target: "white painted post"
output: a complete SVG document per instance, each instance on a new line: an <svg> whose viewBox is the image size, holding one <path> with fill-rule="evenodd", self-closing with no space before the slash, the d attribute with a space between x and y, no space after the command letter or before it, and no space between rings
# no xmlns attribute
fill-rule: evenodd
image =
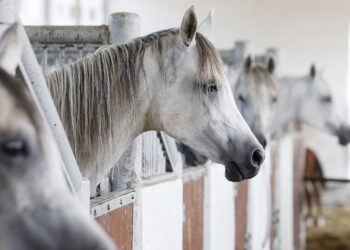
<svg viewBox="0 0 350 250"><path fill-rule="evenodd" d="M134 13L118 12L110 15L109 20L110 43L113 44L121 44L128 41L140 36L141 32L141 20L140 16Z"/></svg>

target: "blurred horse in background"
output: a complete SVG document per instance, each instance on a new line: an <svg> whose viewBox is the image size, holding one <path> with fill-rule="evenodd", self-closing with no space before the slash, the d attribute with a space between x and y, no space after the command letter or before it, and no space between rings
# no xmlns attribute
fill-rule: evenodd
<svg viewBox="0 0 350 250"><path fill-rule="evenodd" d="M321 73L317 72L316 68L313 64L308 75L299 77L285 77L278 79L279 99L280 99L278 113L276 122L274 124L274 133L282 133L297 123L306 124L310 126L326 133L337 137L341 145L347 145L350 141L350 126L345 121L337 115L334 105L334 101L330 91L329 86Z"/></svg>

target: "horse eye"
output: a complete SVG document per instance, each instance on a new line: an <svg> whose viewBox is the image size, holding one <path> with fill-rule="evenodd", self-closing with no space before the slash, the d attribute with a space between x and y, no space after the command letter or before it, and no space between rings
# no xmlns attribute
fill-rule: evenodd
<svg viewBox="0 0 350 250"><path fill-rule="evenodd" d="M211 85L209 85L207 89L208 92L217 92L218 90L217 86L213 84Z"/></svg>
<svg viewBox="0 0 350 250"><path fill-rule="evenodd" d="M332 99L331 96L325 96L321 98L322 102L329 103L333 100Z"/></svg>
<svg viewBox="0 0 350 250"><path fill-rule="evenodd" d="M245 102L245 98L241 95L240 94L238 98L241 103L244 103Z"/></svg>
<svg viewBox="0 0 350 250"><path fill-rule="evenodd" d="M275 96L274 96L271 101L273 102L271 103L275 103L277 101L277 97Z"/></svg>
<svg viewBox="0 0 350 250"><path fill-rule="evenodd" d="M28 151L25 143L23 140L15 139L13 139L0 144L0 149L2 152L4 154L9 157L13 158L22 156L24 157L28 155Z"/></svg>

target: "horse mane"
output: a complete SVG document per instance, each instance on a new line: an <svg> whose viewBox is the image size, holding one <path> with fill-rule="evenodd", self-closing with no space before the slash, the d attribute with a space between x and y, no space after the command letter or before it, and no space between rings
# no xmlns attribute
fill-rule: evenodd
<svg viewBox="0 0 350 250"><path fill-rule="evenodd" d="M135 116L137 112L136 105L140 79L145 76L143 61L145 51L148 47L155 53L162 78L166 79L164 60L164 50L162 42L165 38L178 35L179 29L170 29L153 33L148 35L120 45L112 45L99 49L94 53L49 74L46 79L54 101L79 164L95 162L99 154L99 164L104 164L113 157L112 149L116 146L113 141L118 116L127 112L132 112ZM209 82L208 70L222 74L221 60L213 46L202 34L196 33L196 41L199 57L200 71L203 76L200 82L201 85L208 78Z"/></svg>

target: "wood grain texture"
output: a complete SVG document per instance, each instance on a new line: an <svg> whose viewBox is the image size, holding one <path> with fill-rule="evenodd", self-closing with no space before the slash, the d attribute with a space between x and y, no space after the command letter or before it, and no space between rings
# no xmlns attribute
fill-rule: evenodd
<svg viewBox="0 0 350 250"><path fill-rule="evenodd" d="M242 181L244 182L237 183L237 193L235 199L235 250L244 250L245 242L245 237L247 229L247 213L248 205L247 207L248 197L248 181Z"/></svg>
<svg viewBox="0 0 350 250"><path fill-rule="evenodd" d="M294 226L293 231L294 229L293 237L294 247L293 249L297 250L302 249L303 243L301 238L302 228L302 222L303 218L302 213L302 206L304 191L303 184L303 180L305 160L305 149L303 145L302 139L300 135L295 136L294 143L294 148L293 179L293 216Z"/></svg>
<svg viewBox="0 0 350 250"><path fill-rule="evenodd" d="M132 250L133 228L133 203L125 206L118 209L112 211L104 215L95 218L98 223L100 224L115 243L119 250Z"/></svg>
<svg viewBox="0 0 350 250"><path fill-rule="evenodd" d="M203 249L203 202L204 194L203 190L204 186L204 182L203 177L196 180L192 180L184 183L183 190L184 212L183 235L183 250L199 250Z"/></svg>

